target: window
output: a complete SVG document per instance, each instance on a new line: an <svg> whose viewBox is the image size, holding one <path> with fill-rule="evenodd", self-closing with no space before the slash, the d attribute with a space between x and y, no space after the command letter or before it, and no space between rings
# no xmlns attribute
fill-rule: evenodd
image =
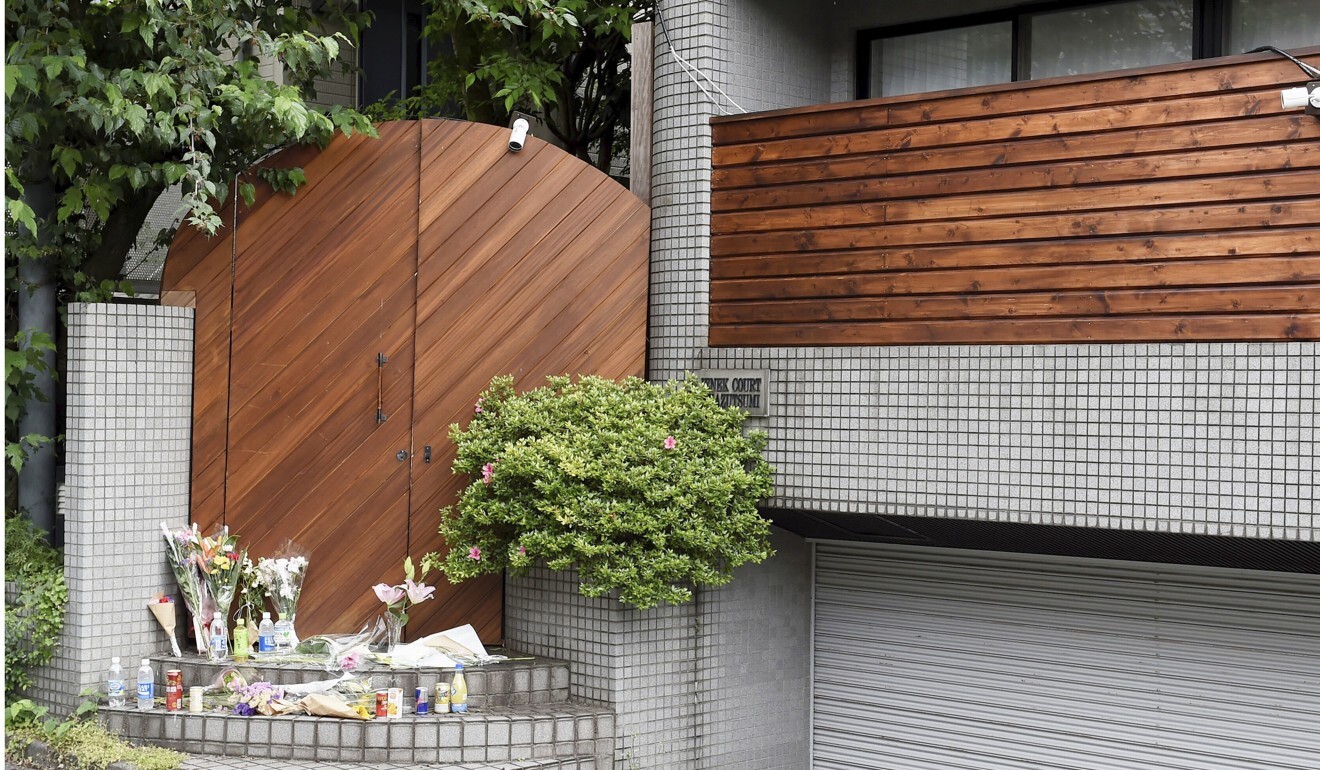
<svg viewBox="0 0 1320 770"><path fill-rule="evenodd" d="M1041 78L1135 68L1242 52L1267 44L1289 49L1320 44L1320 0L1101 0L1097 2L1043 2L998 12L863 31L858 36L858 98L889 96Z"/></svg>
<svg viewBox="0 0 1320 770"><path fill-rule="evenodd" d="M1000 83L1012 80L1012 22L1006 21L883 38L872 41L872 65L871 82L880 85L880 94L891 95Z"/></svg>

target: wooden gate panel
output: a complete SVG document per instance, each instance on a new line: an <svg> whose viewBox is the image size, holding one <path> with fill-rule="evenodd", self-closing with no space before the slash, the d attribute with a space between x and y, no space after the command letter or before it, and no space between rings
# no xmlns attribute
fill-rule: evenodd
<svg viewBox="0 0 1320 770"><path fill-rule="evenodd" d="M414 463L409 551L416 556L444 547L437 532L441 507L453 504L470 479L453 475L454 446L448 438L448 425L470 420L476 397L494 375L515 374L519 388L539 387L546 375L587 371L611 378L644 372L649 209L613 180L532 138L519 155L505 152L506 131L478 125L462 125L463 136L453 146L466 147L471 136L487 154L474 162L481 173L470 172L445 149L423 142L423 169L449 167L466 181L458 197L443 176L424 173L418 254L417 354L414 440L417 447L432 446L432 464ZM420 633L470 621L487 641L500 638L500 614L492 611L503 589L501 580L489 578L464 584L464 596L420 605L410 615ZM605 349L622 355L600 356L601 368L574 369L569 366Z"/></svg>
<svg viewBox="0 0 1320 770"><path fill-rule="evenodd" d="M448 424L467 420L476 397L494 375L513 373L522 387L538 386L547 374L589 372L611 377L644 373L649 210L626 190L596 170L535 139L519 154L508 153L506 129L443 120L382 125L380 140L339 138L325 150L289 149L270 162L305 167L309 181L295 196L274 196L263 186L253 207L239 207L237 239L227 230L213 241L182 233L172 248L164 282L169 291L191 291L198 308L193 489L193 518L204 526L223 518L257 554L267 554L288 537L312 551L311 574L298 614L303 633L353 630L381 609L369 585L400 580L400 558L439 549L439 512L469 480L453 476ZM502 578L493 576L454 587L440 579L436 598L411 612L410 637L471 621L488 643L501 640ZM376 423L378 371L385 423ZM237 277L231 293L230 252L236 248ZM390 360L379 370L377 352Z"/></svg>

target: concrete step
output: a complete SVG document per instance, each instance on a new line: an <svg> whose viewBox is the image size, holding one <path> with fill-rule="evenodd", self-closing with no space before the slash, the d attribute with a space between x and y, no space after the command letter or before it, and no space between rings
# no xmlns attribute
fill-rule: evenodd
<svg viewBox="0 0 1320 770"><path fill-rule="evenodd" d="M424 764L380 762L365 763L351 762L323 762L314 760L264 759L245 757L224 757L193 755L181 764L181 770L597 770L593 757L537 760L517 760L471 763Z"/></svg>
<svg viewBox="0 0 1320 770"><path fill-rule="evenodd" d="M569 663L544 657L510 660L485 666L465 667L464 676L469 688L469 705L474 708L485 708L566 703L569 699ZM273 658L259 661L254 659L242 664L232 662L212 663L197 654L182 657L154 656L151 662L157 678L157 694L164 694L165 670L177 669L182 672L185 695L189 687L209 685L223 669L234 666L254 672L256 678L276 684L292 684L336 677L341 673L316 664L283 662ZM452 668L401 669L367 663L353 673L371 678L371 689L402 688L409 703L418 684L426 686L433 696L436 681L450 681L454 672ZM502 650L498 653L513 658L529 657Z"/></svg>
<svg viewBox="0 0 1320 770"><path fill-rule="evenodd" d="M246 717L223 713L194 713L105 708L100 713L108 728L128 739L197 754L268 759L290 759L335 762L444 763L488 763L551 760L570 763L566 767L612 770L615 722L613 711L600 706L575 703L479 708L466 714L430 715L360 721L308 716Z"/></svg>

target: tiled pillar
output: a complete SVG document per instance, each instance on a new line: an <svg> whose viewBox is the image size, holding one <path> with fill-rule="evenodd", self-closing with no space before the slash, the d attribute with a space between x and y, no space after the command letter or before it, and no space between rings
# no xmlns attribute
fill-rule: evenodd
<svg viewBox="0 0 1320 770"><path fill-rule="evenodd" d="M72 304L68 310L67 410L64 496L65 570L70 595L65 627L54 661L36 674L38 696L60 711L76 708L82 688L100 685L112 657L118 655L131 680L140 658L168 650L167 641L145 605L158 591L175 592L173 576L165 562L159 523L178 528L188 522L193 341L193 311L187 308L116 304Z"/></svg>
<svg viewBox="0 0 1320 770"><path fill-rule="evenodd" d="M525 578L509 578L506 585L506 645L520 652L566 660L571 663L570 696L605 703L615 710L615 766L618 770L687 769L694 768L697 690L700 685L697 663L697 607L691 603L679 606L666 605L645 611L628 608L613 599L592 599L579 595L577 574L537 567Z"/></svg>

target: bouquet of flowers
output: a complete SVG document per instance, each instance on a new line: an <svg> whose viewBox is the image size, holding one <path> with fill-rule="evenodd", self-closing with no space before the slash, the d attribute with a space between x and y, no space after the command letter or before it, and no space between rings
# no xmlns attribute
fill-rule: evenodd
<svg viewBox="0 0 1320 770"><path fill-rule="evenodd" d="M280 617L280 621L287 621L289 625L289 642L293 645L298 644L298 638L293 628L297 606L308 566L308 560L303 550L291 541L287 541L278 549L276 558L262 558L257 561L255 570L259 581Z"/></svg>
<svg viewBox="0 0 1320 770"><path fill-rule="evenodd" d="M182 529L170 531L162 521L160 526L167 545L167 559L173 571L186 607L192 616L197 650L203 654L206 650L207 635L205 618L209 620L208 607L214 607L207 584L194 558L195 548L200 539L195 523L191 529Z"/></svg>
<svg viewBox="0 0 1320 770"><path fill-rule="evenodd" d="M386 651L390 650L400 642L403 629L408 621L407 610L412 606L433 597L435 589L423 582L430 568L424 568L418 581L414 583L415 571L410 556L404 559L405 583L396 585L378 584L372 587L376 595L385 606L388 635Z"/></svg>
<svg viewBox="0 0 1320 770"><path fill-rule="evenodd" d="M257 714L268 716L288 713L298 709L296 702L286 701L284 689L263 681L257 681L238 689L233 696L233 713L242 716L250 716Z"/></svg>
<svg viewBox="0 0 1320 770"><path fill-rule="evenodd" d="M212 612L218 611L227 620L237 588L238 580L247 552L237 550L237 536L230 534L227 525L211 536L196 539L192 555L202 576L214 605Z"/></svg>

